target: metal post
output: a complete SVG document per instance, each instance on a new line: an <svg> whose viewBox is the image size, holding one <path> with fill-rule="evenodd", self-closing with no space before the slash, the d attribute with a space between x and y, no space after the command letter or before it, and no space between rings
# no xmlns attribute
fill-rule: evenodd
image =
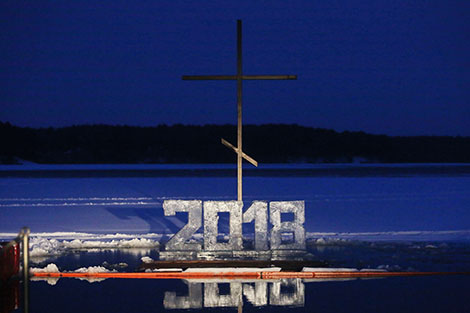
<svg viewBox="0 0 470 313"><path fill-rule="evenodd" d="M30 230L27 226L22 229L22 235L23 257L23 285L24 289L23 298L24 312L27 313L29 312L29 238Z"/></svg>
<svg viewBox="0 0 470 313"><path fill-rule="evenodd" d="M242 201L242 144L242 74L242 25L241 20L237 20L237 109L238 115L237 138L237 165L238 201Z"/></svg>

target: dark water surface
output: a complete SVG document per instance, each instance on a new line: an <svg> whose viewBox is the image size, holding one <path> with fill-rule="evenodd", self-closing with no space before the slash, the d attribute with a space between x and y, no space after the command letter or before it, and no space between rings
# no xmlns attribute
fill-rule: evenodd
<svg viewBox="0 0 470 313"><path fill-rule="evenodd" d="M243 312L457 312L470 312L470 297L468 297L468 288L470 280L468 276L395 278L328 282L267 282L266 292L256 306L244 297ZM188 284L180 280L128 280L110 279L97 283L90 283L73 279L62 279L53 287L44 282L35 282L31 283L30 300L31 312L138 312L185 311L189 309L178 309L192 306L191 311L236 312L238 306L229 303L227 307L219 306L207 293L214 289L210 282L201 282L195 283L198 293L193 302L177 302L177 298L188 297ZM218 284L219 292L218 299L230 297L230 287L228 283ZM242 283L243 290L256 287L253 283ZM281 286L280 293L276 294L276 284L285 283L285 289ZM297 283L302 286L297 289L288 287ZM171 295L176 292L176 297Z"/></svg>
<svg viewBox="0 0 470 313"><path fill-rule="evenodd" d="M281 280L236 280L230 281L204 280L109 279L91 282L68 278L45 281L31 281L30 286L30 312L160 312L164 311L175 312L183 311L236 312L240 309L245 312L470 312L470 299L468 292L470 275L450 275L452 276L398 277L377 279L321 280L285 279ZM318 245L309 241L308 249L317 259L327 261L330 267L379 268L395 271L470 271L470 242L368 242L353 241ZM125 262L128 266L118 271L135 271L139 267L141 256L159 257L155 250L125 250L76 251L48 260L39 260L33 265L42 267L53 261L63 272L83 266L101 265L110 269L120 262Z"/></svg>

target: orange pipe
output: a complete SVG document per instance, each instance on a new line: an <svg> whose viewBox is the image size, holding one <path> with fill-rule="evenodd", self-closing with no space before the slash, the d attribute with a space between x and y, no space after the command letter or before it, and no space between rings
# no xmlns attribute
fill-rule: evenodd
<svg viewBox="0 0 470 313"><path fill-rule="evenodd" d="M58 272L44 273L44 272L32 274L33 277L54 277L58 278L62 277L85 278L121 278L144 279L271 279L294 278L310 279L314 278L364 278L395 277L400 276L404 277L411 276L452 275L468 275L470 272L386 272L364 271L358 272L151 272L129 273L112 272L100 273L62 273Z"/></svg>
<svg viewBox="0 0 470 313"><path fill-rule="evenodd" d="M63 277L86 278L117 278L150 279L221 279L219 278L228 279L261 279L261 272L151 272L129 273L112 272L100 273L58 273L60 272L46 273L42 272L40 273L33 273L33 277L56 277L58 278Z"/></svg>
<svg viewBox="0 0 470 313"><path fill-rule="evenodd" d="M347 271L343 272L335 272L330 272L262 272L262 278L265 279L298 278L308 279L311 278L317 278L321 279L332 278L364 278L397 277L420 276L445 275L469 274L469 272L390 272L368 271L363 271L351 272Z"/></svg>

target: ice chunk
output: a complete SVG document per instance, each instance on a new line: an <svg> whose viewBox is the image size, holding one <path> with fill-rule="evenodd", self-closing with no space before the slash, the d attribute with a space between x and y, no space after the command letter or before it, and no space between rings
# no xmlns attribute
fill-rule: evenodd
<svg viewBox="0 0 470 313"><path fill-rule="evenodd" d="M81 273L101 273L116 272L116 270L112 270L112 271L101 266L92 266L88 267L84 267L77 269L74 271L72 272Z"/></svg>
<svg viewBox="0 0 470 313"><path fill-rule="evenodd" d="M146 269L145 272L181 272L184 270L180 268L161 268L159 269Z"/></svg>
<svg viewBox="0 0 470 313"><path fill-rule="evenodd" d="M30 272L31 274L38 273L56 273L60 272L56 264L52 263L51 263L46 266L47 267L41 268L30 268ZM31 277L31 280L38 281L45 281L50 285L56 285L59 279L60 278L44 277L33 277L35 276Z"/></svg>
<svg viewBox="0 0 470 313"><path fill-rule="evenodd" d="M52 263L51 263L46 266L47 267L41 268L30 268L30 273L54 273L52 272L57 273L60 271L59 270L56 264Z"/></svg>
<svg viewBox="0 0 470 313"><path fill-rule="evenodd" d="M55 239L37 238L34 237L30 238L30 257L34 258L48 256L52 254L57 254L59 249L61 245L59 241Z"/></svg>
<svg viewBox="0 0 470 313"><path fill-rule="evenodd" d="M105 260L102 264L102 266L107 268L110 269L123 269L128 267L129 265L127 263L123 262L112 264L111 264L106 261Z"/></svg>
<svg viewBox="0 0 470 313"><path fill-rule="evenodd" d="M152 263L154 260L151 258L147 256L145 256L141 258L141 261L144 263Z"/></svg>

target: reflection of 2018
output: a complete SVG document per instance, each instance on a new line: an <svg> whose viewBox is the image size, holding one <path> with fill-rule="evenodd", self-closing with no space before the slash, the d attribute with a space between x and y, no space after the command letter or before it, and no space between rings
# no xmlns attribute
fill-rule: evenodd
<svg viewBox="0 0 470 313"><path fill-rule="evenodd" d="M253 306L264 306L268 305L268 285L270 285L269 292L269 304L277 306L303 306L305 301L305 286L301 279L284 279L274 282L265 282L261 281L253 282L233 282L227 283L209 282L198 282L184 281L188 286L188 296L177 296L175 292L165 292L164 299L164 309L189 309L207 307L236 307L241 303L243 295ZM229 290L223 295L219 288L224 285L229 285ZM204 299L203 297L202 286L204 283Z"/></svg>
<svg viewBox="0 0 470 313"><path fill-rule="evenodd" d="M243 201L205 201L204 203L200 200L165 200L163 204L164 214L169 217L179 212L188 212L188 223L167 242L165 250L173 251L177 250L202 251L202 244L194 242L188 242L196 231L200 229L202 222L202 215L204 207L204 251L235 251L243 249L242 224L254 221L255 237L254 244L255 250L268 250L268 221L267 217L268 207L268 202L255 200L247 210L243 213ZM303 226L305 219L305 201L274 201L269 203L270 218L269 220L272 225L270 232L270 248L274 250L280 249L305 250L305 230ZM218 242L218 214L223 212L229 213L229 237L228 242ZM282 238L287 235L294 238L286 243ZM290 215L289 221L281 221ZM283 219L280 215L285 215Z"/></svg>

